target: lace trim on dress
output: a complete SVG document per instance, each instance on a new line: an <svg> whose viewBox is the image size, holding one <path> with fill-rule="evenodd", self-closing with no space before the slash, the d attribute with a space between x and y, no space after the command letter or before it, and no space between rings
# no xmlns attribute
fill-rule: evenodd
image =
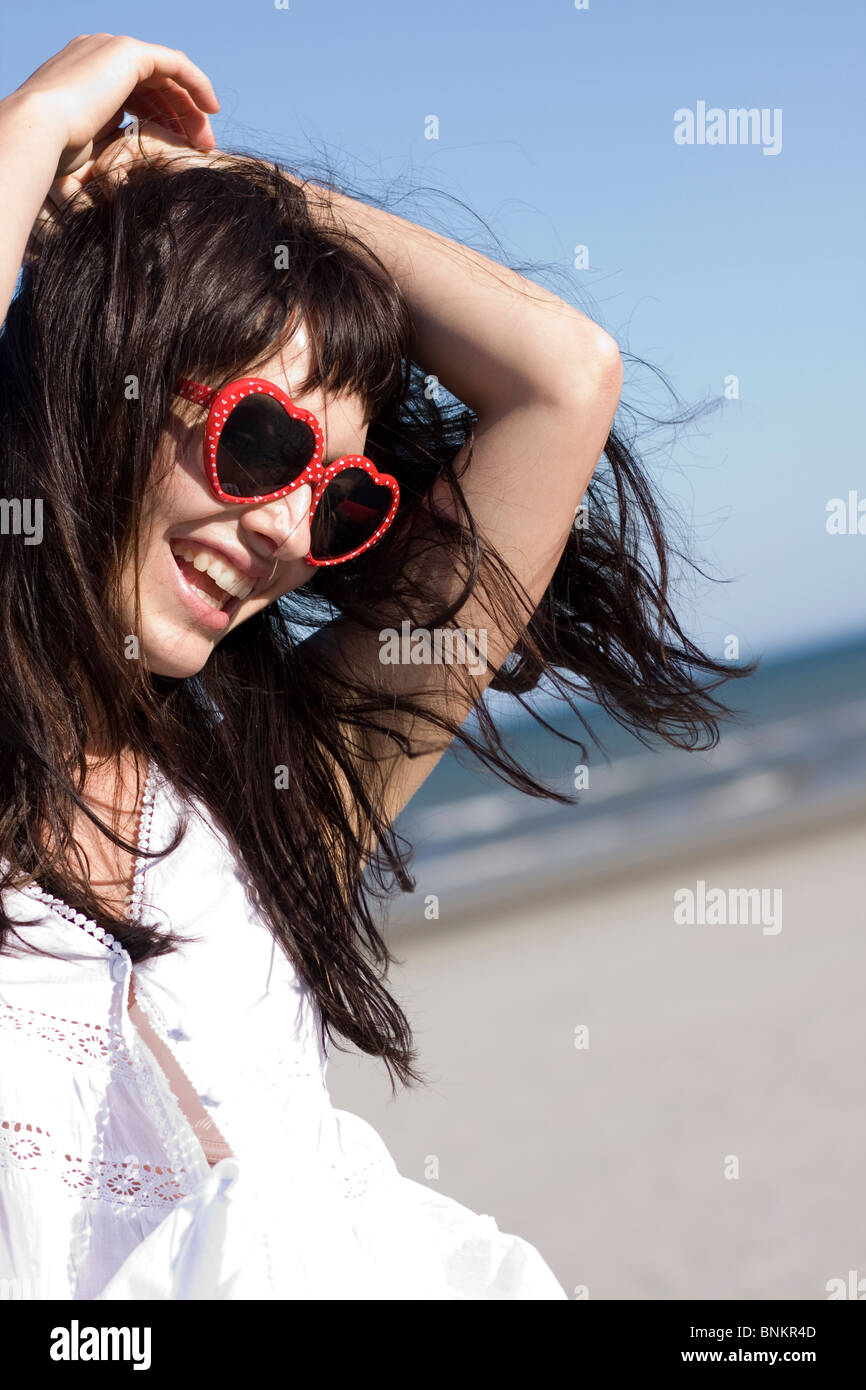
<svg viewBox="0 0 866 1390"><path fill-rule="evenodd" d="M178 1165L175 1169L163 1164L139 1163L136 1157L119 1164L105 1158L105 1138L110 1114L107 1087L94 1121L93 1156L87 1160L44 1150L45 1163L23 1165L59 1175L72 1193L82 1198L94 1197L131 1206L167 1206L188 1193L178 1187L178 1176L188 1163L194 1176L197 1169L196 1156L189 1152L193 1145L202 1153L163 1076L155 1076L144 1057L144 1045L133 1029L133 1048L126 1053L145 1106L153 1119L164 1153ZM93 937L105 947L112 963L111 977L119 987L111 1001L109 1033L123 1035L126 990L132 969L130 957L113 935L34 883L23 890L47 904L58 916ZM75 1299L89 1259L92 1231L83 1205L71 1231L67 1267L70 1294ZM150 762L143 795L136 858L140 862L142 848L149 839L159 771ZM127 914L131 916L143 888L144 872L134 872ZM9 1159L9 1137L3 1142Z"/></svg>
<svg viewBox="0 0 866 1390"><path fill-rule="evenodd" d="M170 1114L175 1115L175 1106L191 1131L195 1148L212 1164L224 1157L233 1156L230 1146L217 1126L205 1110L200 1095L196 1106L194 1101L191 1109L183 1102L176 1088L187 1089L187 1097L199 1095L185 1067L178 1058L160 1011L148 996L140 979L135 986L135 1002L153 1034L153 1038L142 1037L141 1042L153 1054L156 1073L171 1095ZM153 1043L162 1045L165 1055L164 1060L154 1052ZM169 1075L173 1067L174 1075Z"/></svg>
<svg viewBox="0 0 866 1390"><path fill-rule="evenodd" d="M48 1014L3 1002L0 1006L0 1032L14 1032L43 1043L48 1053L80 1066L105 1066L129 1080L135 1079L136 1072L122 1031L105 1025L95 1024Z"/></svg>
<svg viewBox="0 0 866 1390"><path fill-rule="evenodd" d="M203 1156L208 1164L228 1155L231 1148L212 1120L216 1153L209 1151L208 1140L203 1141L196 1131L196 1124L179 1100L159 1058L153 1058L156 1075L145 1080L152 1101L156 1100L160 1090L164 1120L170 1134L169 1141L180 1147L185 1162L190 1162L189 1144L193 1143L197 1156ZM150 905L146 902L147 874L150 862L144 855L150 850L160 773L154 765L149 765L137 842L137 854L133 874L133 881L127 907L128 920L143 919ZM178 1073L194 1091L192 1083L174 1048L161 1015L151 1000L142 981L130 985L136 1004L173 1061ZM147 1040L136 1030L138 1048L147 1047Z"/></svg>
<svg viewBox="0 0 866 1390"><path fill-rule="evenodd" d="M60 1179L71 1195L130 1208L170 1207L189 1194L185 1173L163 1165L139 1161L133 1155L121 1162L94 1161L61 1151L47 1130L23 1121L0 1120L0 1168L39 1173L43 1172Z"/></svg>
<svg viewBox="0 0 866 1390"><path fill-rule="evenodd" d="M343 1197L348 1200L364 1197L376 1185L399 1174L391 1157L380 1156L360 1167L352 1167L350 1160L343 1164L329 1164L331 1181L335 1184Z"/></svg>
<svg viewBox="0 0 866 1390"><path fill-rule="evenodd" d="M99 1030L113 1041L120 1040L112 1063L137 1084L158 1132L165 1152L179 1164L179 1171L184 1171L187 1164L194 1170L197 1158L203 1151L160 1068L149 1065L144 1056L145 1044L130 1021L132 1049L122 1028L126 1013L125 1000L115 999L112 1004L112 1014L117 1016L117 1024ZM160 774L155 765L150 762L145 783L137 839L137 852L133 876L133 888L128 898L126 915L128 919L141 915L144 905L145 874L148 862L141 853L149 848ZM120 942L84 914L76 912L61 900L47 893L36 883L24 891L44 902L61 918L101 942L119 969L119 974L112 968L112 976L118 984L128 985L132 962ZM108 1116L106 1097L96 1121L96 1144L101 1146ZM62 1038L58 1034L53 1040L63 1048Z"/></svg>

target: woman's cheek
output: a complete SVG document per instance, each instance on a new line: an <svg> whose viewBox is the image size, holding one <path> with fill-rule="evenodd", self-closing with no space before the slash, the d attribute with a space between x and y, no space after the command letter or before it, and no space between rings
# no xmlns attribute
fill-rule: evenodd
<svg viewBox="0 0 866 1390"><path fill-rule="evenodd" d="M232 623L226 631L233 629L243 622L309 581L316 569L302 561L292 562L291 572L288 577L275 584L252 599L245 601L238 610Z"/></svg>

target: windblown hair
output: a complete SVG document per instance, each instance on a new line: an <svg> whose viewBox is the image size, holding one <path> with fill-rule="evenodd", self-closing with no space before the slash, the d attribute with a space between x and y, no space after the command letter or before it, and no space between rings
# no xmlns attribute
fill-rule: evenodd
<svg viewBox="0 0 866 1390"><path fill-rule="evenodd" d="M736 672L700 651L682 631L668 599L671 547L658 504L630 444L612 432L588 492L590 526L573 530L545 595L526 624L520 583L475 527L460 485L457 453L472 442L474 416L458 402L436 403L412 354L409 307L381 262L352 234L312 218L304 188L276 163L228 155L211 165L139 162L123 183L95 180L56 213L39 255L26 264L0 340L0 496L45 499L42 544L0 542L0 891L32 879L111 931L137 963L175 948L181 938L141 921L124 920L96 896L72 829L76 806L114 842L133 852L84 802L88 724L95 715L116 758L126 749L153 760L182 793L201 798L238 852L280 945L316 996L323 1031L383 1060L405 1085L421 1079L409 1023L383 983L392 956L376 925L373 900L412 886L409 847L388 822L369 747L374 734L413 756L428 745L398 730L394 713L416 716L413 729L454 739L501 778L533 796L575 800L536 781L509 753L489 709L480 701L474 731L425 694L393 694L379 672L338 668L314 636L332 622L375 632L403 617L427 629L449 627L468 595L482 596L492 624L523 633L492 685L521 701L545 677L569 704L586 694L634 732L685 747L713 745L725 708L711 692ZM119 575L137 548L143 504L171 413L173 382L181 375L219 386L269 360L302 320L313 330L312 369L300 391L360 392L371 418L366 451L402 487L399 517L375 550L351 563L318 570L310 582L229 632L195 678L170 680L129 659ZM444 599L435 565L416 563L425 546L464 580L460 596ZM0 907L0 949L10 947L15 926ZM448 511L429 505L432 483L454 500ZM277 785L276 768L287 767L290 786ZM441 679L468 679L455 665Z"/></svg>

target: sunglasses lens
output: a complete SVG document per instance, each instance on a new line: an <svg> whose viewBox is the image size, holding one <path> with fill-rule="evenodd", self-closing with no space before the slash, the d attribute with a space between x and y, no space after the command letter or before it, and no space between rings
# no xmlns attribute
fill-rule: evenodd
<svg viewBox="0 0 866 1390"><path fill-rule="evenodd" d="M266 495L289 485L304 471L315 451L315 435L308 424L289 415L279 402L266 395L255 394L240 401L225 421L218 444L216 462L219 484L224 492L235 497L252 497Z"/></svg>
<svg viewBox="0 0 866 1390"><path fill-rule="evenodd" d="M390 488L376 483L363 468L347 468L336 475L328 485L321 498L311 524L311 556L317 560L334 559L353 553L369 541L385 520L393 504L393 495Z"/></svg>

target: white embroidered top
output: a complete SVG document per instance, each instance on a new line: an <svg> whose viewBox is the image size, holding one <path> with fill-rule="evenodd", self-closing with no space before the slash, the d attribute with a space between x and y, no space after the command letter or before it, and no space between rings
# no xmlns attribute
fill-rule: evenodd
<svg viewBox="0 0 866 1390"><path fill-rule="evenodd" d="M157 923L171 925L192 943L134 966L118 941L35 886L5 893L5 911L22 925L0 957L0 1283L11 1296L45 1299L563 1299L566 1294L534 1246L423 1184L401 1176L378 1133L362 1118L332 1107L326 1086L327 1051L321 1047L316 1000L272 937L246 873L204 806L194 800L185 838L164 860L136 860L132 906ZM177 791L155 770L148 780L138 848L167 846L183 807Z"/></svg>

